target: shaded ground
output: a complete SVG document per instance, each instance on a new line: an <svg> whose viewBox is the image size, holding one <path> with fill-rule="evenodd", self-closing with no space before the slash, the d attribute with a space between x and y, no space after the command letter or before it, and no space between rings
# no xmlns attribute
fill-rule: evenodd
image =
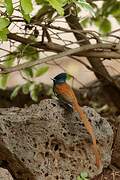
<svg viewBox="0 0 120 180"><path fill-rule="evenodd" d="M94 180L120 180L120 169L119 162L113 157L116 156L114 150L116 147L116 146L120 146L120 144L116 144L116 135L117 131L120 126L120 110L117 110L115 106L112 104L111 100L105 97L100 84L99 83L95 83L91 85L86 89L80 89L80 91L76 91L76 93L80 102L81 105L87 105L96 109L96 111L100 113L100 114L108 119L110 123L113 128L114 132L114 136L113 151L111 166L106 169L104 169L103 173L93 179ZM9 97L9 96L12 90L7 90L9 91L1 91L0 94L0 107L7 107L16 106L23 107L25 104L29 105L35 102L31 101L29 95L24 95L20 93L12 102ZM39 98L39 102L42 99L46 98L50 98L50 96L47 96L45 93L47 92L48 86L46 86L40 94ZM120 149L120 147L118 147L116 148Z"/></svg>

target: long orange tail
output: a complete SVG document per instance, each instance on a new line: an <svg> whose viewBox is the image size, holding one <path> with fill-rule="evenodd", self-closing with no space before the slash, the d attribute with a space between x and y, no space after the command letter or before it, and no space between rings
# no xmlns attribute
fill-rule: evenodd
<svg viewBox="0 0 120 180"><path fill-rule="evenodd" d="M78 112L81 120L84 124L85 127L91 136L93 144L94 151L96 160L96 165L99 169L101 162L100 154L97 147L96 140L93 130L93 129L86 115L81 108L78 103L75 103L73 106L75 112Z"/></svg>

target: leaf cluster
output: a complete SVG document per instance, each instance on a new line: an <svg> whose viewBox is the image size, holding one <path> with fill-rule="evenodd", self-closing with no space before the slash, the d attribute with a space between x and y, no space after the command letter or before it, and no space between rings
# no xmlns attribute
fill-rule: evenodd
<svg viewBox="0 0 120 180"><path fill-rule="evenodd" d="M113 17L118 23L119 25L120 23L120 1L118 0L105 0L102 2L102 6L98 6L96 1L96 4L95 2L91 2L91 6L94 8L95 16L95 17L90 18L92 19L86 18L82 23L83 27L87 27L85 26L92 24L90 25L94 25L97 26L100 32L104 35L110 32L111 32L112 28L112 23L110 19L112 19L109 17Z"/></svg>
<svg viewBox="0 0 120 180"><path fill-rule="evenodd" d="M92 16L91 18L85 18L84 22L82 20L82 24L85 28L89 23L96 25L103 34L105 34L111 31L112 26L109 18L111 15L116 19L119 24L120 22L120 2L117 0L103 0L101 8L97 3L93 1L89 3L85 0L33 0L35 1L29 0L19 0L18 3L17 10L21 15L22 20L25 25L25 31L24 36L27 30L29 33L29 37L27 36L28 40L30 38L33 43L37 42L37 38L39 35L39 31L36 27L32 22L35 20L42 24L43 23L49 24L54 21L55 17L61 17L65 15L65 10L67 6L71 7L70 13L74 13L76 12L75 16L79 17L79 14L83 8L85 11L89 11ZM35 78L39 77L49 71L49 67L45 65L41 67L40 66L28 68L20 71L21 77L27 82L22 86L18 85L12 93L11 98L14 98L18 93L21 88L24 94L30 93L33 100L37 101L37 97L38 93L41 89L38 84L35 83ZM38 60L40 56L40 52L34 47L30 46L30 44L27 45L21 44L16 47L16 50L13 52L8 54L4 59L2 65L7 68L11 67L17 63L17 64L25 61L29 62ZM0 21L0 38L1 42L9 40L7 38L11 30L11 25L13 22L14 13L16 10L15 3L11 0L5 0L1 3L3 6L5 11L1 14ZM7 89L7 83L9 78L9 74L0 75L0 89ZM35 4L40 7L35 16L33 17L32 13L35 8L34 5ZM67 78L70 79L70 77ZM32 29L32 34L31 32Z"/></svg>

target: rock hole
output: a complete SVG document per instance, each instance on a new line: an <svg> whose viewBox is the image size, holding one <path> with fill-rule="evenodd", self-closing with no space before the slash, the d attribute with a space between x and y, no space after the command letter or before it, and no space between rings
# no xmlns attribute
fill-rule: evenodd
<svg viewBox="0 0 120 180"><path fill-rule="evenodd" d="M62 135L66 137L67 135L67 133L62 133L64 134Z"/></svg>
<svg viewBox="0 0 120 180"><path fill-rule="evenodd" d="M45 152L45 157L48 157L49 156L49 152Z"/></svg>
<svg viewBox="0 0 120 180"><path fill-rule="evenodd" d="M74 178L74 176L72 174L70 177L70 180L73 180Z"/></svg>
<svg viewBox="0 0 120 180"><path fill-rule="evenodd" d="M103 119L101 117L99 123L101 126L103 123Z"/></svg>
<svg viewBox="0 0 120 180"><path fill-rule="evenodd" d="M56 180L60 179L58 178L60 177L56 176Z"/></svg>
<svg viewBox="0 0 120 180"><path fill-rule="evenodd" d="M45 176L46 178L48 175L48 173L46 173Z"/></svg>
<svg viewBox="0 0 120 180"><path fill-rule="evenodd" d="M93 113L88 111L88 112L92 118L94 116Z"/></svg>
<svg viewBox="0 0 120 180"><path fill-rule="evenodd" d="M6 132L5 134L4 132L3 136L7 136Z"/></svg>
<svg viewBox="0 0 120 180"><path fill-rule="evenodd" d="M57 143L54 147L54 150L57 151L59 147Z"/></svg>
<svg viewBox="0 0 120 180"><path fill-rule="evenodd" d="M37 148L37 144L35 142L34 147Z"/></svg>
<svg viewBox="0 0 120 180"><path fill-rule="evenodd" d="M45 148L47 148L49 144L49 142L46 142L45 144Z"/></svg>
<svg viewBox="0 0 120 180"><path fill-rule="evenodd" d="M93 169L91 168L93 167L89 166L89 170Z"/></svg>
<svg viewBox="0 0 120 180"><path fill-rule="evenodd" d="M74 151L74 147L70 147L70 150L73 151Z"/></svg>
<svg viewBox="0 0 120 180"><path fill-rule="evenodd" d="M66 156L64 155L66 154L60 153L60 157L64 159L65 159Z"/></svg>
<svg viewBox="0 0 120 180"><path fill-rule="evenodd" d="M21 160L24 162L25 160L22 158Z"/></svg>
<svg viewBox="0 0 120 180"><path fill-rule="evenodd" d="M54 134L51 134L50 137L54 137Z"/></svg>
<svg viewBox="0 0 120 180"><path fill-rule="evenodd" d="M56 105L57 104L51 103L51 104L54 108Z"/></svg>

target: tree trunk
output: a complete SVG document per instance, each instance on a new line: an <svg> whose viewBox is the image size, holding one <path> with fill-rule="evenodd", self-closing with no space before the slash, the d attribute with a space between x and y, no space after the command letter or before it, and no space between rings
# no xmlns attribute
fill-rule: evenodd
<svg viewBox="0 0 120 180"><path fill-rule="evenodd" d="M113 103L114 103L116 107L120 109L120 90L118 86L117 87L114 81L113 83L113 78L112 78L103 64L100 58L90 57L87 58L92 67L95 71L95 76L99 79L102 84L104 84L103 89L105 93L105 96L107 96L107 98L111 99ZM66 9L65 14L66 15L66 20L71 29L79 30L83 30L82 26L80 25L78 17L73 15L72 14L68 15L70 11L68 10L70 9ZM82 45L90 44L90 42L87 38L85 34L84 35L76 33L73 33L77 40L77 41L84 40L82 39L86 40L81 43L78 44Z"/></svg>

